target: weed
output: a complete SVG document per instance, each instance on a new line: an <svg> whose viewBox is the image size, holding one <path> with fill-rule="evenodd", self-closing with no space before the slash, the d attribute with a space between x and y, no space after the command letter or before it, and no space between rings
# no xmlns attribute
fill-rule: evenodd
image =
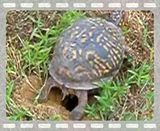
<svg viewBox="0 0 160 131"><path fill-rule="evenodd" d="M127 74L122 80L113 81L109 82L103 82L98 85L102 90L100 95L95 97L98 101L91 105L87 105L85 111L87 116L93 119L100 119L102 120L113 119L117 113L118 120L136 120L140 119L144 120L152 118L153 99L154 94L152 89L153 85L153 80L151 76L151 72L153 69L153 52L151 33L146 25L139 19L137 22L143 27L143 42L144 46L150 50L150 56L149 60L145 62L141 62L141 65L134 66L128 69ZM66 11L68 12L59 13L59 18L54 25L49 28L45 28L44 21L40 17L36 18L31 16L27 17L34 23L34 28L29 39L22 39L18 34L17 37L20 42L21 42L22 48L18 49L11 44L9 47L7 44L7 88L6 93L7 113L9 120L31 120L35 118L33 114L27 109L20 107L13 101L12 96L12 92L14 91L17 79L21 79L25 76L27 76L34 72L42 78L46 78L48 74L48 64L51 59L53 51L54 46L58 40L61 33L63 31L72 23L81 17L85 17L85 13L81 11ZM127 97L131 88L135 85L140 90L140 95L146 100L142 108L134 109L134 111L129 110L127 106ZM122 29L125 36L129 37L128 36L132 31L129 26L124 26ZM56 116L51 116L50 120L61 120L60 115L54 115ZM129 57L128 62L133 62ZM132 40L133 36L130 36ZM136 41L132 41L133 44Z"/></svg>
<svg viewBox="0 0 160 131"><path fill-rule="evenodd" d="M50 120L54 121L58 121L62 120L61 116L59 115L54 115L50 117Z"/></svg>
<svg viewBox="0 0 160 131"><path fill-rule="evenodd" d="M125 108L121 105L125 106L124 103L124 99L126 99L126 96L133 84L137 84L138 88L147 88L151 86L153 86L153 82L151 76L149 75L151 71L152 67L152 66L147 63L143 63L140 67L135 68L131 70L128 70L128 74L127 75L123 80L124 81L119 81L113 82L115 81L107 82L102 82L99 86L102 90L100 95L94 97L98 100L97 101L96 103L91 105L87 105L85 111L88 117L91 117L92 119L96 119L98 118L104 120L105 120L109 117L111 117L112 113L116 112L121 108ZM143 99L147 99L145 106L148 106L146 107L142 107L146 109L144 110L150 109L153 104L153 93L152 91L148 91L148 93L143 96L143 92L141 89L140 95L141 95L145 98ZM117 119L124 120L137 120L136 113L126 111L120 115L123 115L119 118ZM143 109L140 110L143 111Z"/></svg>
<svg viewBox="0 0 160 131"><path fill-rule="evenodd" d="M18 40L21 42L22 48L21 48L17 50L15 46L9 45L7 47L7 75L8 73L7 84L6 97L8 117L11 120L13 120L32 119L33 114L26 109L18 107L18 105L16 105L12 99L12 93L15 87L15 83L18 77L21 77L21 79L27 75L29 75L34 72L40 76L40 77L44 78L47 76L48 72L48 64L50 60L52 52L54 52L52 50L58 39L58 38L62 31L64 31L66 27L67 27L76 20L85 15L83 13L79 11L69 11L62 14L58 14L60 15L60 20L54 25L50 28L49 29L44 27L44 23L42 19L38 18L36 20L33 16L28 16L28 17L34 24L34 28L30 37L30 39L21 39L19 35L17 35ZM59 119L59 117L53 115L52 119Z"/></svg>

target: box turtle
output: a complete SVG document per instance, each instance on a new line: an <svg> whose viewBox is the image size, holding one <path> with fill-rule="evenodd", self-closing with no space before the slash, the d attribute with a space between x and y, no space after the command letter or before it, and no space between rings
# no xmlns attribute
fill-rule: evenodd
<svg viewBox="0 0 160 131"><path fill-rule="evenodd" d="M122 11L112 11L110 16L108 19L96 18L84 18L80 19L75 22L64 31L60 36L56 45L54 49L54 54L49 67L49 73L50 75L44 87L41 89L38 100L39 102L43 102L47 100L49 93L52 87L57 87L61 88L63 95L63 99L68 94L72 94L72 93L76 95L78 99L78 104L70 113L70 119L75 120L79 120L83 118L84 112L84 107L88 101L88 91L98 88L98 87L95 83L102 81L107 81L113 78L119 70L123 61L124 54L125 50L124 42L124 37L121 30L118 26L120 20L122 16Z"/></svg>

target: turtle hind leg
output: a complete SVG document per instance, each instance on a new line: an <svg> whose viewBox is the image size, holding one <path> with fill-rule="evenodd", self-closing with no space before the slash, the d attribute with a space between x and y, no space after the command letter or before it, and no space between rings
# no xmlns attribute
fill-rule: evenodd
<svg viewBox="0 0 160 131"><path fill-rule="evenodd" d="M57 87L57 85L53 78L51 77L49 77L44 86L40 91L38 98L38 102L40 103L45 102L48 100L48 96L50 92L52 87Z"/></svg>
<svg viewBox="0 0 160 131"><path fill-rule="evenodd" d="M70 113L69 118L72 120L81 120L83 118L84 112L84 108L88 102L88 92L84 90L82 91L78 90L77 92L76 90L76 94L78 98L78 104Z"/></svg>

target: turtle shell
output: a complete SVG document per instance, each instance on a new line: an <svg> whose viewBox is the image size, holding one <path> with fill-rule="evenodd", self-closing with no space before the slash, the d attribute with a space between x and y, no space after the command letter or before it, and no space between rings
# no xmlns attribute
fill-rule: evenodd
<svg viewBox="0 0 160 131"><path fill-rule="evenodd" d="M98 87L93 83L103 80L108 80L112 78L118 71L122 63L124 55L124 38L121 30L119 27L112 23L100 18L84 18L75 22L62 33L54 49L54 55L49 67L50 74L54 79L59 84L65 87L80 90L90 90Z"/></svg>

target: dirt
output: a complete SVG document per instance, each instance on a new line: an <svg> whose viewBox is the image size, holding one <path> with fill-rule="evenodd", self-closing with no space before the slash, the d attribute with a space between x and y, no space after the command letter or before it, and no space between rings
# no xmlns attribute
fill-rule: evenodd
<svg viewBox="0 0 160 131"><path fill-rule="evenodd" d="M35 75L31 75L21 81L21 83L16 87L14 92L13 93L13 98L17 105L20 105L20 107L23 107L30 110L34 115L35 118L32 119L41 119L41 120L49 118L52 116L56 115L60 116L63 120L68 120L69 112L69 111L65 109L65 107L61 105L61 100L62 96L61 95L61 91L57 88L58 89L54 88L55 89L50 92L48 99L48 101L44 103L38 104L34 103L34 101L38 93L38 92L42 86L42 82L40 78L39 78Z"/></svg>
<svg viewBox="0 0 160 131"><path fill-rule="evenodd" d="M42 120L50 118L52 116L56 115L60 116L62 120L68 120L69 112L63 105L62 107L61 99L62 97L60 89L53 89L49 95L49 100L45 103L37 104L35 100L38 93L38 90L42 87L43 83L39 77L35 75L27 75L25 79L21 79L16 83L18 83L14 89L13 94L13 100L19 107L23 107L29 109L33 115L33 119L37 119ZM52 27L59 18L58 12L54 11L10 11L7 15L7 46L13 46L16 50L22 47L20 40L30 39L31 41L35 41L35 39L30 37L35 27L34 22L27 16L30 16L36 19L39 17L45 22L44 28L46 29ZM142 38L144 28L141 24L137 24L138 19L141 18L148 28L148 31L150 35L151 44L153 44L149 46L153 47L154 43L153 42L153 14L146 11L137 13L133 11L126 11L123 19L120 24L121 27L128 27L131 31L125 36L126 44L132 49L133 49L137 56L135 60L137 65L138 64L145 60L150 60L150 52L148 48L142 44L143 42L143 36ZM131 89L127 94L126 99L127 99L126 103L128 108L126 109L131 110L135 109L135 106L142 106L144 100L139 92L139 88L138 88L133 85ZM104 11L96 12L88 11L86 16L95 17L101 17L105 18L108 12ZM132 68L133 63L129 63L124 60L124 65L121 69L119 74L120 78L123 74L124 76L128 69ZM119 112L115 113L113 118L116 119L116 115L120 114ZM18 75L13 77L10 77L10 79L17 79ZM89 101L94 102L95 100L91 98ZM86 116L83 120L87 120ZM153 71L151 75L153 76ZM17 56L19 55L14 55ZM16 66L19 67L21 66Z"/></svg>
<svg viewBox="0 0 160 131"><path fill-rule="evenodd" d="M35 39L31 37L31 35L34 29L35 25L34 21L36 21L40 18L43 21L44 25L43 27L46 29L52 27L59 18L61 16L58 16L57 11L9 11L7 14L6 18L7 22L7 29L6 27L7 32L6 37L7 35L7 44L11 45L11 44L15 46L16 48L20 48L22 47L21 40L26 40L28 39L32 41L36 41Z"/></svg>
<svg viewBox="0 0 160 131"><path fill-rule="evenodd" d="M62 101L62 96L63 98L62 91L57 87L58 88L53 88L49 94L48 99L46 102L43 102L39 104L40 103L36 102L36 97L38 97L38 94L43 85L42 82L42 81L39 77L35 75L32 75L25 78L16 86L14 91L13 94L13 99L16 104L20 107L22 108L29 109L29 111L31 111L34 117L33 119L40 120L51 118L51 116L59 116L61 120L69 120L69 110L71 110L78 104L75 104L76 99L75 97L71 97L75 99L74 100L69 98L69 96L66 97L64 101ZM93 96L89 96L89 101L88 103L90 104L94 102L95 102L95 98ZM89 119L86 115L85 117L84 115L83 120L89 120L90 118ZM71 103L69 103L68 105L69 99Z"/></svg>

